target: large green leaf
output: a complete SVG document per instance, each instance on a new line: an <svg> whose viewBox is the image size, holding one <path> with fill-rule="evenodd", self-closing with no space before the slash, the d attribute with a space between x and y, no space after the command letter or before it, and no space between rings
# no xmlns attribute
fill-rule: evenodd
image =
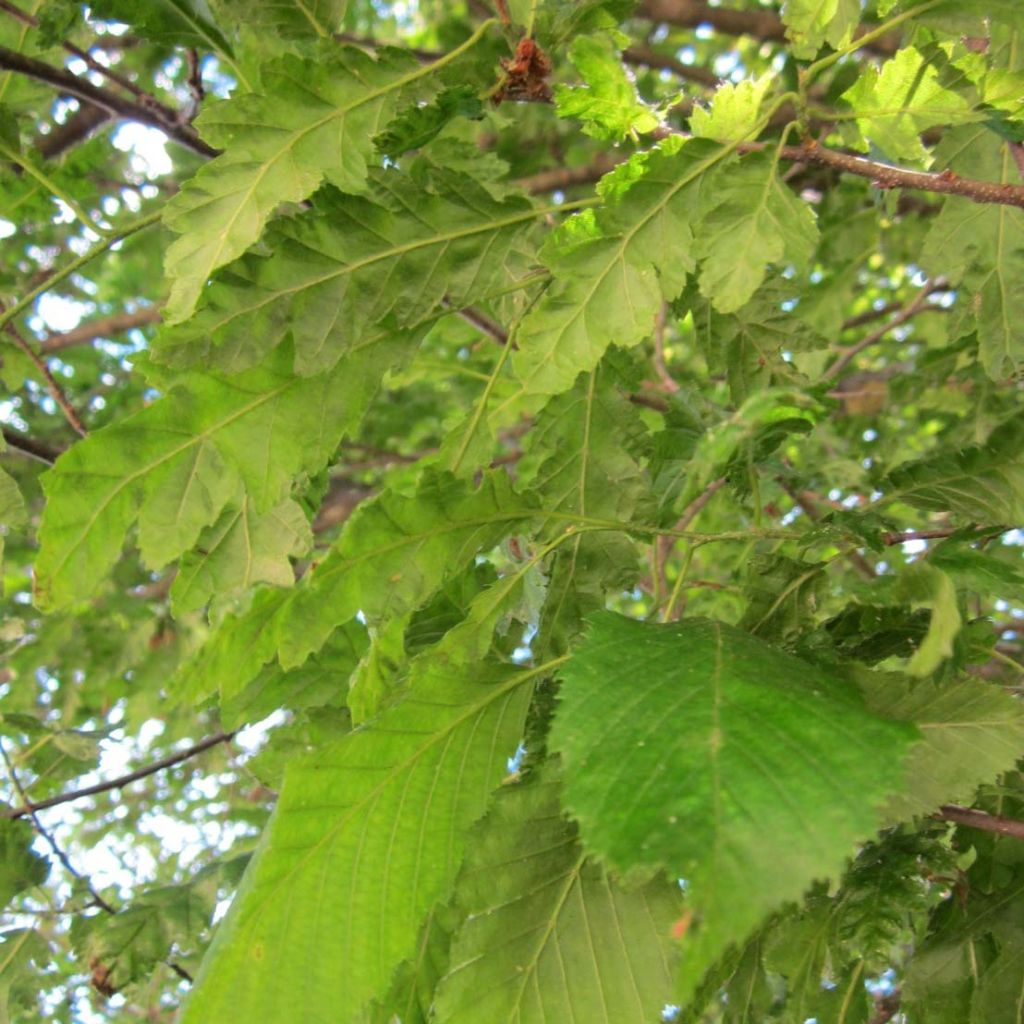
<svg viewBox="0 0 1024 1024"><path fill-rule="evenodd" d="M787 0L783 10L783 17L794 54L802 58L812 58L825 42L834 49L838 49L848 43L861 15L861 5L859 0Z"/></svg>
<svg viewBox="0 0 1024 1024"><path fill-rule="evenodd" d="M238 503L228 503L217 520L200 535L196 550L182 557L171 591L176 611L181 612L202 607L213 596L239 594L260 583L290 586L294 581L294 570L290 559L305 554L313 541L308 521L299 505L289 499L264 513L258 512L249 497L243 497Z"/></svg>
<svg viewBox="0 0 1024 1024"><path fill-rule="evenodd" d="M417 666L409 695L377 720L289 766L275 813L227 917L218 932L184 1012L184 1024L211 1024L229 1019L301 1020L310 1024L345 1022L386 989L392 970L414 951L420 925L431 906L448 892L460 863L467 828L484 812L489 794L506 772L506 760L520 740L534 680L543 671L486 663L463 665L437 657Z"/></svg>
<svg viewBox="0 0 1024 1024"><path fill-rule="evenodd" d="M613 522L653 522L655 504L649 483L637 459L647 440L647 432L638 412L617 389L612 366L604 364L592 373L581 377L573 389L550 400L539 415L520 471L548 510ZM541 616L547 638L575 635L583 615L604 605L607 592L632 587L638 574L635 543L618 531L578 533L559 547L551 563L548 597ZM554 521L545 537L555 537L565 526Z"/></svg>
<svg viewBox="0 0 1024 1024"><path fill-rule="evenodd" d="M384 345L327 374L299 379L287 371L292 355L284 349L266 364L238 377L196 375L170 394L70 448L43 480L48 499L40 529L41 552L35 568L36 597L41 607L58 607L94 593L120 552L130 527L140 518L144 558L157 568L195 544L201 531L214 522L235 491L224 478L241 478L257 512L264 513L282 502L296 474L317 472L332 454L343 434L358 422L377 387L383 370L394 360L394 350Z"/></svg>
<svg viewBox="0 0 1024 1024"><path fill-rule="evenodd" d="M629 135L653 131L659 124L657 115L638 98L635 84L626 71L610 39L605 36L581 36L574 39L569 49L569 57L586 82L584 87L559 87L556 92L556 104L560 116L582 120L586 133L600 139L617 140Z"/></svg>
<svg viewBox="0 0 1024 1024"><path fill-rule="evenodd" d="M474 559L540 514L533 501L515 494L502 471L485 476L478 489L447 475L427 474L412 497L387 491L356 509L331 553L292 590L262 593L245 614L228 618L177 677L172 688L192 699L217 691L221 673L231 672L234 691L258 674L263 665L277 657L286 669L298 666L324 645L335 630L358 615L377 629L428 602L446 582Z"/></svg>
<svg viewBox="0 0 1024 1024"><path fill-rule="evenodd" d="M304 201L325 180L348 192L363 192L373 149L373 137L388 123L408 90L426 73L411 56L388 50L375 59L363 51L327 43L316 59L303 59L287 54L263 70L261 95L247 93L207 109L196 122L207 141L227 151L200 169L165 208L165 223L180 236L166 251L165 267L173 287L163 315L172 324L188 318L208 278L218 268L232 261L257 241L269 216L283 203Z"/></svg>
<svg viewBox="0 0 1024 1024"><path fill-rule="evenodd" d="M458 309L506 287L510 278L528 270L529 254L524 236L544 213L521 196L498 201L470 177L437 169L418 183L395 169L371 173L372 195L366 199L323 190L305 215L283 220L265 238L270 257L261 250L236 262L208 288L201 310L186 323L162 332L155 344L156 357L180 366L201 361L235 370L258 358L289 335L294 339L297 371L306 375L329 369L344 353L373 342L385 322L405 328L421 323L446 301Z"/></svg>
<svg viewBox="0 0 1024 1024"><path fill-rule="evenodd" d="M707 173L724 158L725 148L702 139L683 143L671 138L654 151L639 155L604 179L600 188L608 206L573 217L548 239L542 255L555 280L516 331L517 352L513 356L513 366L527 391L552 394L569 389L579 373L594 368L610 344L634 346L650 333L662 301L676 299L695 264L694 222L699 212L701 188Z"/></svg>
<svg viewBox="0 0 1024 1024"><path fill-rule="evenodd" d="M1018 313L1024 302L1024 210L996 203L978 203L950 195L932 223L919 260L928 273L943 274L955 285L961 285L963 334L973 325L977 330L981 361L991 379L1000 380L1016 372L1024 362L1024 323ZM1008 144L982 125L950 130L935 155L941 166L962 175L996 183L1019 185L1020 177Z"/></svg>
<svg viewBox="0 0 1024 1024"><path fill-rule="evenodd" d="M738 166L732 166L716 175L711 207L701 223L698 252L703 259L699 288L719 312L728 313L739 309L749 301L764 280L768 265L784 262L805 265L817 245L818 235L816 223L808 205L798 198L779 177L776 164L770 153L756 153L744 157Z"/></svg>
<svg viewBox="0 0 1024 1024"><path fill-rule="evenodd" d="M211 5L222 19L250 29L259 34L290 39L325 38L339 29L348 8L349 0L291 0L285 3L278 0L210 0Z"/></svg>
<svg viewBox="0 0 1024 1024"><path fill-rule="evenodd" d="M881 824L880 804L903 787L905 757L917 733L913 727L881 719L865 710L855 690L828 674L724 624L696 618L658 626L603 612L591 616L589 634L562 671L564 680L550 744L565 757L565 801L579 822L584 846L618 870L648 873L663 869L686 879L697 920L685 937L681 994L688 996L706 969L732 944L745 938L772 909L799 896L814 879L838 874L857 841L867 838Z"/></svg>
<svg viewBox="0 0 1024 1024"><path fill-rule="evenodd" d="M682 909L678 886L661 879L627 890L586 857L572 824L562 816L556 784L534 780L504 790L477 831L455 894L465 918L450 951L451 967L437 989L435 1017L439 1024L474 1024L481 1021L504 1021L529 1024L578 1019L594 1024L654 1021L672 993L671 930Z"/></svg>
<svg viewBox="0 0 1024 1024"><path fill-rule="evenodd" d="M1001 772L1012 769L1018 758L1024 755L1024 707L997 686L971 678L945 684L913 680L881 673L863 673L859 680L868 707L878 715L916 723L923 741L914 748L907 762L907 788L889 801L886 813L894 820L933 811L943 803L969 802L980 784L994 781Z"/></svg>
<svg viewBox="0 0 1024 1024"><path fill-rule="evenodd" d="M842 98L858 112L857 123L864 136L894 161L925 159L926 152L920 138L922 132L937 125L948 126L964 123L981 115L971 115L970 107L962 96L942 85L935 67L927 64L919 51L909 46L884 63L879 72L868 66Z"/></svg>
<svg viewBox="0 0 1024 1024"><path fill-rule="evenodd" d="M350 520L334 549L311 573L305 585L293 591L279 619L280 660L285 667L297 665L322 644L333 628L359 613L373 626L420 606L435 593L446 579L463 569L475 557L539 514L533 501L514 493L503 471L486 474L477 490L445 474L426 475L414 497L386 492L361 507Z"/></svg>
<svg viewBox="0 0 1024 1024"><path fill-rule="evenodd" d="M951 513L980 525L1009 525L1024 522L1024 417L1015 416L995 429L984 444L950 453L945 452L903 464L891 472L881 485L885 501L898 500L929 512Z"/></svg>
<svg viewBox="0 0 1024 1024"><path fill-rule="evenodd" d="M97 0L90 4L90 12L95 18L126 23L136 28L141 35L158 42L171 45L196 47L217 52L230 58L232 52L230 44L210 18L206 3L202 0L150 0L142 5L132 0Z"/></svg>

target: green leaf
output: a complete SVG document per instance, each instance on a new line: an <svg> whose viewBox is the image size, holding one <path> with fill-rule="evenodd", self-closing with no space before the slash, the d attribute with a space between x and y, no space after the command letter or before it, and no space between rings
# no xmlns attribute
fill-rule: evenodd
<svg viewBox="0 0 1024 1024"><path fill-rule="evenodd" d="M155 344L156 358L181 366L202 361L237 371L289 336L294 340L296 372L307 375L330 369L343 354L374 344L382 337L424 322L446 302L457 309L506 288L510 277L526 273L531 253L526 236L545 212L520 196L496 201L483 186L462 174L433 169L423 184L393 169L371 173L372 194L366 199L323 190L305 215L282 220L265 239L272 255L255 253L241 259L217 277L198 313L187 323L163 332Z"/></svg>
<svg viewBox="0 0 1024 1024"><path fill-rule="evenodd" d="M19 529L27 524L27 512L23 497L16 481L4 470L0 470L0 524L11 529Z"/></svg>
<svg viewBox="0 0 1024 1024"><path fill-rule="evenodd" d="M347 192L364 192L375 136L391 119L413 84L426 73L411 56L387 49L376 60L358 48L344 48L332 43L314 60L285 55L262 70L263 95L245 94L206 109L197 121L206 141L227 151L203 167L165 207L164 223L180 236L166 251L165 268L173 286L163 315L169 324L189 318L209 277L218 268L234 260L258 240L268 219L281 204L301 202L326 181Z"/></svg>
<svg viewBox="0 0 1024 1024"><path fill-rule="evenodd" d="M505 773L505 762L521 738L533 680L543 672L487 663L465 666L429 657L417 666L409 696L374 722L290 765L273 818L225 921L221 924L183 1015L184 1024L247 1017L273 1020L298 1019L314 1024L348 1020L387 987L392 970L414 951L421 924L431 906L448 892L460 863L467 828L484 812L489 794Z"/></svg>
<svg viewBox="0 0 1024 1024"><path fill-rule="evenodd" d="M359 613L371 627L423 605L441 586L444 581L538 514L532 501L514 493L503 471L486 474L477 490L445 474L426 475L414 497L385 492L355 511L334 549L290 596L278 617L279 657L285 667L296 666L321 646L334 627Z"/></svg>
<svg viewBox="0 0 1024 1024"><path fill-rule="evenodd" d="M552 394L569 389L579 373L593 370L611 343L629 348L650 334L662 301L676 299L695 264L693 224L697 217L705 175L725 157L723 148L699 139L684 144L671 138L649 153L638 155L603 179L601 189L608 205L595 213L590 210L571 219L552 235L541 254L555 278L533 311L520 324L515 337L518 348L512 358L513 368L528 392Z"/></svg>
<svg viewBox="0 0 1024 1024"><path fill-rule="evenodd" d="M599 139L620 140L627 136L654 131L659 125L659 118L637 95L635 84L625 69L613 41L609 37L579 35L573 41L567 54L587 84L583 87L557 86L555 93L556 108L560 117L577 119L583 122L585 133Z"/></svg>
<svg viewBox="0 0 1024 1024"><path fill-rule="evenodd" d="M683 300L691 309L697 341L712 371L726 373L733 402L742 403L756 391L769 387L795 386L802 383L795 367L783 357L783 353L801 352L825 347L826 342L817 332L783 305L789 296L783 282L765 284L756 292L751 300L732 313L724 314L716 311L712 303L688 291Z"/></svg>
<svg viewBox="0 0 1024 1024"><path fill-rule="evenodd" d="M938 684L927 681L914 681L890 674L862 673L857 677L868 707L877 715L916 723L922 739L907 759L907 789L888 802L887 817L893 821L934 811L940 804L970 802L979 784L993 781L1001 772L1011 770L1024 749L1024 708L997 686L974 679L963 679L954 683Z"/></svg>
<svg viewBox="0 0 1024 1024"><path fill-rule="evenodd" d="M52 963L53 957L51 950L43 934L35 929L24 928L7 930L0 934L0 1012L0 1023L5 1024L20 1019L12 1014L12 1009L38 1014L38 997L42 972ZM31 969L34 962L36 970Z"/></svg>
<svg viewBox="0 0 1024 1024"><path fill-rule="evenodd" d="M746 80L737 84L725 83L715 91L710 110L696 105L690 117L690 127L693 135L713 139L720 142L731 142L746 139L756 128L763 99L773 82L774 75L765 74L754 80Z"/></svg>
<svg viewBox="0 0 1024 1024"><path fill-rule="evenodd" d="M950 513L980 525L1015 524L1024 519L1024 418L1016 415L993 430L985 444L950 453L944 452L900 465L880 484L887 501L898 500L925 511Z"/></svg>
<svg viewBox="0 0 1024 1024"><path fill-rule="evenodd" d="M43 479L48 499L40 529L41 552L35 570L36 598L41 607L57 608L95 593L120 551L131 525L140 518L144 555L155 567L182 553L213 522L231 493L224 480L224 464L243 479L256 512L264 513L280 503L297 474L319 471L344 433L356 425L378 384L381 368L389 363L385 350L365 354L365 365L347 363L328 374L298 379L285 370L292 356L284 349L265 365L238 377L196 376L176 391L72 447ZM200 451L210 445L216 447L216 456Z"/></svg>
<svg viewBox="0 0 1024 1024"><path fill-rule="evenodd" d="M477 833L455 893L465 921L452 943L450 972L439 982L434 1015L439 1024L504 1020L533 1024L576 1018L599 1024L654 1020L671 995L671 928L682 911L678 887L661 879L627 890L587 858L578 841L576 828L562 816L556 784L532 780L503 789Z"/></svg>
<svg viewBox="0 0 1024 1024"><path fill-rule="evenodd" d="M920 139L921 133L937 125L950 126L978 119L962 96L945 88L940 82L937 70L915 48L909 47L899 51L877 71L868 65L855 83L842 97L858 114L857 123L863 135L893 160L924 160L927 154Z"/></svg>
<svg viewBox="0 0 1024 1024"><path fill-rule="evenodd" d="M908 602L913 609L925 606L932 608L929 628L907 666L908 673L914 676L928 676L953 654L953 644L962 624L955 587L947 574L926 561L916 561L902 570L896 584L895 599Z"/></svg>
<svg viewBox="0 0 1024 1024"><path fill-rule="evenodd" d="M787 27L787 35L791 42L794 55L802 59L812 59L825 43L834 49L839 49L848 44L861 16L861 5L859 0L787 0L783 10L783 19Z"/></svg>
<svg viewBox="0 0 1024 1024"><path fill-rule="evenodd" d="M962 316L977 327L981 361L990 378L998 381L1016 373L1024 362L1024 324L1016 313L1024 300L1024 210L996 203L979 203L953 196L947 197L938 216L933 219L919 259L926 271L944 274L954 285L961 285ZM950 130L936 151L936 161L945 169L998 184L1019 184L1020 177L1008 145L984 127L975 127Z"/></svg>
<svg viewBox="0 0 1024 1024"><path fill-rule="evenodd" d="M799 896L814 879L837 875L858 840L866 839L881 824L879 805L903 786L903 766L916 729L879 718L864 709L856 693L835 678L724 624L698 619L656 626L604 612L591 616L589 634L562 671L564 680L550 744L565 758L565 801L579 822L584 845L615 869L649 874L660 869L685 878L697 919L685 938L680 995L689 996L704 972L731 944L743 940L771 910Z"/></svg>
<svg viewBox="0 0 1024 1024"><path fill-rule="evenodd" d="M428 144L457 117L479 120L484 116L484 107L475 88L470 85L457 85L444 88L431 103L407 108L375 139L376 149L394 159L409 151L420 149Z"/></svg>
<svg viewBox="0 0 1024 1024"><path fill-rule="evenodd" d="M42 885L49 873L49 862L31 849L36 836L29 822L6 819L0 823L0 907L6 907L17 893L32 886Z"/></svg>
<svg viewBox="0 0 1024 1024"><path fill-rule="evenodd" d="M340 27L348 8L349 0L297 0L293 2L279 2L275 0L209 0L212 6L224 20L230 20L272 37L278 35L290 39L326 38Z"/></svg>
<svg viewBox="0 0 1024 1024"><path fill-rule="evenodd" d="M132 26L143 36L156 42L174 46L195 47L220 53L230 58L232 54L231 46L211 19L205 0L151 0L143 5L130 0L97 0L90 4L91 15L97 19L121 22Z"/></svg>
<svg viewBox="0 0 1024 1024"><path fill-rule="evenodd" d="M238 594L261 582L289 587L296 576L289 558L304 555L313 542L309 524L301 508L290 499L264 513L258 512L249 498L243 497L240 502L227 505L216 522L200 535L197 549L182 558L171 592L176 612L198 609L214 596Z"/></svg>
<svg viewBox="0 0 1024 1024"><path fill-rule="evenodd" d="M105 968L104 981L115 991L130 983L145 978L156 964L166 959L174 946L191 948L209 923L210 907L207 900L190 885L152 890L125 910L111 915L103 913L88 917L76 917L72 925L71 938L77 954L84 963Z"/></svg>
<svg viewBox="0 0 1024 1024"><path fill-rule="evenodd" d="M647 441L647 432L637 410L616 388L612 366L604 364L592 373L581 378L572 390L549 401L539 415L520 471L547 510L612 522L654 522L655 502L648 480L637 459ZM541 616L544 627L554 627L558 635L574 636L585 613L604 606L606 593L633 586L639 573L634 542L620 532L579 533L559 546L550 569L549 596ZM564 524L555 520L543 536L553 539L564 531Z"/></svg>
<svg viewBox="0 0 1024 1024"><path fill-rule="evenodd" d="M703 262L700 278L700 290L721 314L733 312L749 301L764 280L767 266L784 261L801 266L808 261L818 242L817 226L808 205L799 199L780 179L773 156L766 152L747 155L741 161L716 175L710 207L702 222L698 250Z"/></svg>

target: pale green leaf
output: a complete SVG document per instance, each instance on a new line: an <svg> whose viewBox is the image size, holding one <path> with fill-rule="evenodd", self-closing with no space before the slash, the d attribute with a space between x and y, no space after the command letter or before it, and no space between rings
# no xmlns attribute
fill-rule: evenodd
<svg viewBox="0 0 1024 1024"><path fill-rule="evenodd" d="M908 674L919 677L929 675L953 654L953 645L962 623L954 584L947 574L926 561L916 561L902 570L897 581L895 595L897 599L908 603L912 608L929 607L931 611L929 628L907 665Z"/></svg>
<svg viewBox="0 0 1024 1024"><path fill-rule="evenodd" d="M879 805L903 787L905 759L917 730L869 714L853 689L827 673L721 623L697 619L656 626L602 611L591 618L589 634L562 671L564 680L550 744L565 757L565 799L588 849L619 870L649 873L662 869L686 879L696 920L685 938L681 995L688 996L707 968L733 943L743 940L772 909L798 897L813 880L838 874L857 841L869 837L881 824Z"/></svg>
<svg viewBox="0 0 1024 1024"><path fill-rule="evenodd" d="M347 11L349 0L209 0L212 7L222 19L250 28L259 33L291 39L325 38L339 29Z"/></svg>
<svg viewBox="0 0 1024 1024"><path fill-rule="evenodd" d="M712 204L702 222L698 248L703 260L699 288L720 313L736 311L749 301L764 280L767 266L784 262L803 266L808 261L817 243L818 231L811 209L782 182L772 155L766 152L747 155L737 166L731 166L716 176Z"/></svg>
<svg viewBox="0 0 1024 1024"><path fill-rule="evenodd" d="M635 84L625 68L612 40L606 36L580 36L574 39L569 49L569 57L587 84L582 87L559 86L554 93L559 116L583 121L584 132L598 139L619 140L631 134L652 132L659 125L658 117L637 95Z"/></svg>
<svg viewBox="0 0 1024 1024"><path fill-rule="evenodd" d="M240 475L257 510L263 512L279 504L297 474L318 472L333 452L345 431L356 425L378 385L381 372L392 361L387 346L364 354L366 363L350 362L328 374L298 379L286 371L292 355L283 348L267 365L236 377L197 376L164 398L73 446L43 479L48 499L40 529L41 551L35 567L36 598L42 607L58 607L94 594L121 550L130 527L141 515L149 552L159 564L182 553L176 545L189 542L222 511L216 504L229 496L217 478L220 462L196 457L197 448L212 443L223 461ZM166 533L156 539L161 525L171 518L177 540ZM173 495L169 475L180 489ZM198 481L192 474L199 469L204 474Z"/></svg>
<svg viewBox="0 0 1024 1024"><path fill-rule="evenodd" d="M611 343L631 347L650 334L662 301L676 299L695 264L694 224L700 205L700 191L707 173L723 159L723 148L701 139L684 144L669 139L653 152L639 155L605 179L603 190L608 206L594 214L589 211L570 220L548 241L542 254L555 279L516 332L517 350L511 360L527 391L552 394L569 389L579 373L593 369Z"/></svg>
<svg viewBox="0 0 1024 1024"><path fill-rule="evenodd" d="M868 707L878 715L916 723L923 741L914 747L906 764L907 790L891 799L885 811L892 821L932 812L943 803L970 803L979 784L993 782L1000 773L1012 769L1024 750L1024 707L995 685L971 678L943 684L878 673L861 673L858 679Z"/></svg>
<svg viewBox="0 0 1024 1024"><path fill-rule="evenodd" d="M237 503L228 504L217 521L200 534L197 549L183 555L170 594L177 613L199 608L215 596L239 594L260 582L288 587L295 581L294 568L289 558L304 555L313 542L310 526L300 507L290 499L261 514L249 498L244 497Z"/></svg>
<svg viewBox="0 0 1024 1024"><path fill-rule="evenodd" d="M386 491L358 507L329 555L292 590L271 592L257 598L249 612L227 620L203 647L195 661L186 666L175 683L191 696L213 693L219 685L216 671L232 671L238 687L257 675L263 665L277 657L285 668L297 667L325 644L334 631L359 614L374 629L425 604L453 577L480 555L540 514L532 501L513 492L503 471L485 475L478 489L447 475L426 475L413 496Z"/></svg>
<svg viewBox="0 0 1024 1024"><path fill-rule="evenodd" d="M408 696L374 722L291 764L271 822L225 921L221 925L184 1011L183 1024L202 1024L229 1019L301 1020L306 1024L330 1024L351 1018L386 989L393 969L414 951L421 924L432 905L449 891L461 859L466 829L484 812L490 792L506 773L505 762L520 740L534 680L541 672L485 663L458 669L440 659L421 663Z"/></svg>
<svg viewBox="0 0 1024 1024"><path fill-rule="evenodd" d="M577 839L576 828L562 815L556 784L532 780L501 791L491 812L478 829L455 893L466 920L451 945L449 970L437 990L435 1018L439 1024L476 1024L481 1021L506 1021L529 1024L578 1019L594 1024L654 1021L671 995L672 970L671 927L682 911L678 887L662 879L628 890L587 859Z"/></svg>
<svg viewBox="0 0 1024 1024"><path fill-rule="evenodd" d="M24 500L17 483L12 476L4 470L0 469L0 524L12 529L19 529L27 523L27 513Z"/></svg>
<svg viewBox="0 0 1024 1024"><path fill-rule="evenodd" d="M825 43L835 49L839 49L849 43L853 30L857 27L861 14L861 0L786 0L782 13L794 55L806 59L812 58Z"/></svg>
<svg viewBox="0 0 1024 1024"><path fill-rule="evenodd" d="M730 142L745 139L756 128L762 102L773 81L773 75L765 74L756 79L743 81L737 84L727 82L718 88L714 94L710 109L696 105L690 117L691 132L696 136L709 138L722 142Z"/></svg>
<svg viewBox="0 0 1024 1024"><path fill-rule="evenodd" d="M941 84L935 67L927 63L916 49L907 47L884 63L880 72L867 65L854 84L842 97L857 114L857 123L864 136L893 160L924 160L927 153L919 137L922 132L937 125L950 126L976 119L965 99Z"/></svg>
<svg viewBox="0 0 1024 1024"><path fill-rule="evenodd" d="M217 276L197 314L186 323L160 333L153 347L157 358L178 366L202 361L236 370L259 358L289 335L294 340L296 371L306 375L331 368L343 354L374 343L383 331L416 326L436 312L445 301L457 309L507 287L510 278L526 273L532 257L526 236L544 212L522 197L496 201L484 187L464 175L437 169L415 181L394 169L371 173L372 196L362 198L325 190L318 194L309 213L280 221L265 239L272 255L250 254Z"/></svg>
<svg viewBox="0 0 1024 1024"><path fill-rule="evenodd" d="M218 268L234 260L258 240L269 217L282 203L296 203L310 196L325 180L348 192L364 191L375 137L393 116L406 88L427 73L411 56L388 50L376 60L361 50L330 44L316 60L286 55L263 70L263 95L245 94L209 107L196 122L206 141L227 151L203 167L166 206L164 221L180 237L167 249L164 268L173 285L163 316L171 324L189 317L209 276Z"/></svg>
<svg viewBox="0 0 1024 1024"><path fill-rule="evenodd" d="M1017 372L1024 363L1024 320L1017 314L1024 304L1024 210L996 203L978 203L950 195L931 224L919 261L929 273L941 273L959 288L964 317L976 324L982 365L993 380L1001 380ZM935 155L943 167L961 175L997 183L1018 185L1021 179L1008 145L994 133L981 126L950 131Z"/></svg>

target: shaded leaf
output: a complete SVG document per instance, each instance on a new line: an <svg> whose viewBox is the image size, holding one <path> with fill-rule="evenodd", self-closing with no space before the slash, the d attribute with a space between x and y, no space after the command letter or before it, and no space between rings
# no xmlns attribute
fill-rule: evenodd
<svg viewBox="0 0 1024 1024"><path fill-rule="evenodd" d="M589 634L562 671L564 681L550 743L565 757L565 799L588 848L618 870L649 874L661 868L686 879L696 920L685 937L680 994L689 997L703 973L731 944L743 940L772 909L798 896L815 879L838 874L857 840L866 838L881 824L879 805L903 786L903 766L916 730L872 715L840 680L723 624L697 619L662 625L645 624L602 611L591 618Z"/></svg>

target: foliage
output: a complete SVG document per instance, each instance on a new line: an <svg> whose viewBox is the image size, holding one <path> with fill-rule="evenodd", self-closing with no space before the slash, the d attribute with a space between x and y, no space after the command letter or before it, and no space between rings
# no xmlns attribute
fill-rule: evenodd
<svg viewBox="0 0 1024 1024"><path fill-rule="evenodd" d="M1024 711L1021 705L1024 511L1024 20L1013 0L733 0L509 0L499 3L248 0L24 0L0 5L0 324L4 397L0 410L1 693L0 1020L410 1024L699 1021L705 1024L995 1024L1019 1020L1024 949Z"/></svg>

